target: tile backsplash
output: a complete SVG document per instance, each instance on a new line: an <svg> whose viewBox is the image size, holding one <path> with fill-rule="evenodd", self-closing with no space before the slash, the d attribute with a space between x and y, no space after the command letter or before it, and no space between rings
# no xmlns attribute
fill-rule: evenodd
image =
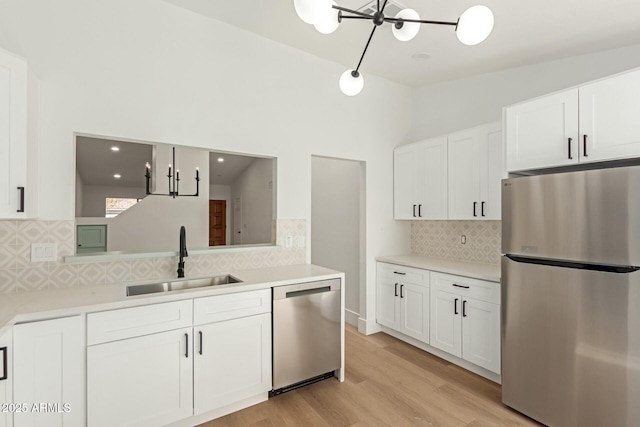
<svg viewBox="0 0 640 427"><path fill-rule="evenodd" d="M57 288L114 284L133 281L160 279L175 277L179 257L142 258L118 261L65 264L64 257L73 255L75 251L75 221L11 220L0 220L0 294ZM273 223L278 248L263 249L202 255L190 255L186 260L186 275L193 277L223 273L233 270L248 269L306 263L306 247L285 248L284 238L289 234L296 243L298 235L306 238L306 219L277 219ZM57 243L57 260L53 262L30 262L31 243Z"/></svg>
<svg viewBox="0 0 640 427"><path fill-rule="evenodd" d="M501 245L501 221L411 221L411 253L416 255L431 256L435 257L492 264L500 263ZM466 236L466 244L461 243L461 235Z"/></svg>

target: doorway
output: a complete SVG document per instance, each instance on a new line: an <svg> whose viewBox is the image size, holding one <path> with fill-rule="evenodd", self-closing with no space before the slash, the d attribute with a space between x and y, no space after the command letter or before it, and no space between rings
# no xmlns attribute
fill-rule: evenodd
<svg viewBox="0 0 640 427"><path fill-rule="evenodd" d="M365 288L365 187L365 162L316 156L312 156L311 223L311 263L340 271L345 272L345 321L357 327L360 314L360 297Z"/></svg>
<svg viewBox="0 0 640 427"><path fill-rule="evenodd" d="M209 200L209 246L217 246L226 245L226 200Z"/></svg>
<svg viewBox="0 0 640 427"><path fill-rule="evenodd" d="M233 199L233 219L232 223L233 225L233 245L242 245L242 201L240 197L238 197Z"/></svg>

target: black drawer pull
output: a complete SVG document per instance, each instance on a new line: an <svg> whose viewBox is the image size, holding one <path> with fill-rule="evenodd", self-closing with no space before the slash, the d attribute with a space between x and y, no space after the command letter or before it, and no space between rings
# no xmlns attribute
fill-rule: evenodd
<svg viewBox="0 0 640 427"><path fill-rule="evenodd" d="M199 331L199 354L202 355L203 353L203 335L202 331Z"/></svg>
<svg viewBox="0 0 640 427"><path fill-rule="evenodd" d="M401 284L400 289L400 298L404 298L404 295L403 290L404 286L405 285Z"/></svg>
<svg viewBox="0 0 640 427"><path fill-rule="evenodd" d="M394 293L397 298L398 295L398 283L395 283L395 288Z"/></svg>
<svg viewBox="0 0 640 427"><path fill-rule="evenodd" d="M186 342L185 349L185 357L188 358L189 356L189 337L188 333L186 333L184 334Z"/></svg>
<svg viewBox="0 0 640 427"><path fill-rule="evenodd" d="M471 286L463 285L459 285L454 283L453 285L452 283L452 286L460 288L469 289L470 287Z"/></svg>
<svg viewBox="0 0 640 427"><path fill-rule="evenodd" d="M462 313L463 317L467 317L466 310L466 305L467 301L465 300L463 300L462 311Z"/></svg>
<svg viewBox="0 0 640 427"><path fill-rule="evenodd" d="M458 314L458 310L457 306L459 298L455 298L454 303L454 315L457 315Z"/></svg>
<svg viewBox="0 0 640 427"><path fill-rule="evenodd" d="M4 376L0 377L0 381L6 380L8 377L8 351L7 347L2 347L0 350L3 354L2 361L3 371L3 375Z"/></svg>
<svg viewBox="0 0 640 427"><path fill-rule="evenodd" d="M400 275L406 275L406 274L405 272L401 272L395 271L392 273Z"/></svg>

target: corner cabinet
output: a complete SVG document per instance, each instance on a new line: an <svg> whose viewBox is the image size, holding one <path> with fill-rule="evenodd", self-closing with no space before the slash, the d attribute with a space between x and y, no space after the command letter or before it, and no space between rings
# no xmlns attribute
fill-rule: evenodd
<svg viewBox="0 0 640 427"><path fill-rule="evenodd" d="M35 125L31 123L32 128L28 128L28 118L34 117L29 108L28 101L34 94L28 92L28 74L26 60L0 49L0 219L13 218L24 218L35 216L35 193L33 187L36 181L32 175L36 173L36 169L26 162L34 147Z"/></svg>
<svg viewBox="0 0 640 427"><path fill-rule="evenodd" d="M13 379L12 364L12 331L10 330L0 336L0 427L13 427L13 418L12 413L6 405L13 403L12 394L12 383Z"/></svg>
<svg viewBox="0 0 640 427"><path fill-rule="evenodd" d="M495 381L500 381L500 283L493 282L398 265L377 262L377 323L383 327L383 331L427 351Z"/></svg>
<svg viewBox="0 0 640 427"><path fill-rule="evenodd" d="M507 164L507 171L512 172L622 159L640 157L640 121L636 120L640 112L640 68L573 88L504 108L503 115L505 133Z"/></svg>
<svg viewBox="0 0 640 427"><path fill-rule="evenodd" d="M16 325L13 329L13 404L23 405L24 411L14 413L13 427L47 426L52 427L81 427L85 425L84 382L84 351L82 337L82 320L80 316L63 318Z"/></svg>
<svg viewBox="0 0 640 427"><path fill-rule="evenodd" d="M491 124L459 132L448 136L448 219L455 220L499 220L501 216L501 180L507 176L503 166L502 133L502 125L499 121Z"/></svg>
<svg viewBox="0 0 640 427"><path fill-rule="evenodd" d="M377 263L378 301L377 322L404 334L426 343L429 342L429 271L383 263Z"/></svg>
<svg viewBox="0 0 640 427"><path fill-rule="evenodd" d="M428 140L396 148L394 152L394 219L437 219L446 218L447 214L447 141L445 137Z"/></svg>

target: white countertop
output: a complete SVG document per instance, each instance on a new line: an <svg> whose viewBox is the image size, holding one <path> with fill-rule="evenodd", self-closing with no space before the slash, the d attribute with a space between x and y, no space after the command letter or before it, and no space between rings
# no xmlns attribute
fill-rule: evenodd
<svg viewBox="0 0 640 427"><path fill-rule="evenodd" d="M49 290L0 295L0 335L17 323L41 320L100 311L215 295L256 290L314 280L321 280L342 277L344 273L309 264L294 265L250 270L231 271L227 273L241 279L242 283L134 296L126 297L126 286L131 284L163 282L167 280L155 280L117 285L110 285Z"/></svg>
<svg viewBox="0 0 640 427"><path fill-rule="evenodd" d="M415 255L400 255L396 256L382 256L376 257L376 261L383 262L445 273L474 278L496 282L500 282L501 272L500 264L487 264L470 262Z"/></svg>

